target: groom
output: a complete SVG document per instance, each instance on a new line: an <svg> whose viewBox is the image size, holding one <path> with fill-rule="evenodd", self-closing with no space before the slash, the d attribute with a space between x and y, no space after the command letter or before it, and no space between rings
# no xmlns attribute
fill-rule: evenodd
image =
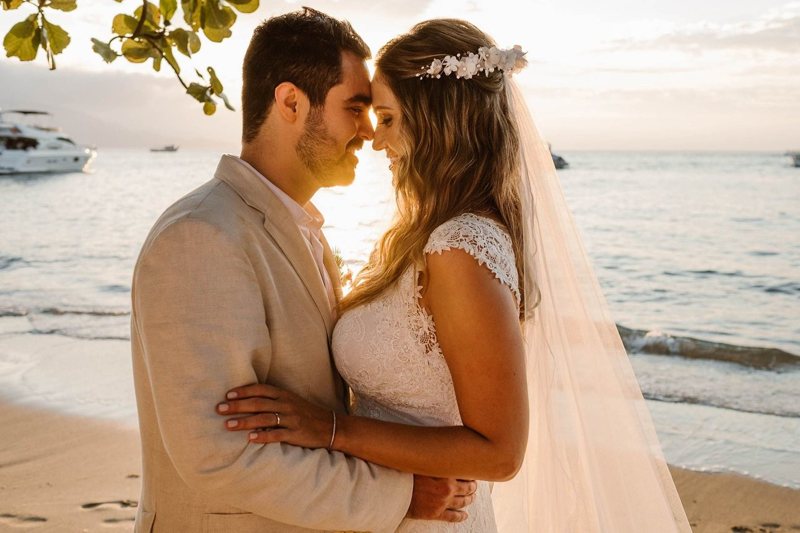
<svg viewBox="0 0 800 533"><path fill-rule="evenodd" d="M225 431L213 407L229 388L255 382L269 382L336 411L345 410L343 382L330 361L329 342L334 320L333 308L340 294L338 270L322 231L323 218L309 201L318 188L352 183L357 159L353 153L374 135L368 115L370 87L365 61L371 55L367 46L348 24L309 8L269 19L256 29L245 58L243 73L243 148L240 157L223 155L213 179L172 205L157 221L144 244L135 269L132 290L132 353L143 453L143 487L136 520L136 532L165 531L295 532L317 530L393 531L404 517L458 521L464 517L475 483L419 477L383 468L341 454L282 445L250 445L241 434Z"/></svg>

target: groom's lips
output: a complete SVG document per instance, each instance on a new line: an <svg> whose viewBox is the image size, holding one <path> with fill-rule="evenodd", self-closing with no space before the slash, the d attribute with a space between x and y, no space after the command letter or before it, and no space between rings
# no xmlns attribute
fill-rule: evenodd
<svg viewBox="0 0 800 533"><path fill-rule="evenodd" d="M360 139L356 141L349 144L346 148L346 157L350 158L354 161L353 165L357 165L359 161L358 157L354 153L359 150L363 147L363 140Z"/></svg>

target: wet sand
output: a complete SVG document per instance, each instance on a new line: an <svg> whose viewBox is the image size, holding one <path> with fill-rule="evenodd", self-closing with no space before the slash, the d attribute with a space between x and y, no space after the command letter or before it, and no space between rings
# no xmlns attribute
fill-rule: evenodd
<svg viewBox="0 0 800 533"><path fill-rule="evenodd" d="M140 487L140 447L137 431L123 425L55 413L0 401L0 531L30 530L41 531L131 531ZM704 473L672 468L674 478L694 531L700 533L767 533L800 532L800 492L737 475Z"/></svg>
<svg viewBox="0 0 800 533"><path fill-rule="evenodd" d="M0 403L0 525L0 531L14 531L22 528L40 531L66 532L101 531L105 530L132 531L140 485L140 446L138 432L122 425L7 404Z"/></svg>

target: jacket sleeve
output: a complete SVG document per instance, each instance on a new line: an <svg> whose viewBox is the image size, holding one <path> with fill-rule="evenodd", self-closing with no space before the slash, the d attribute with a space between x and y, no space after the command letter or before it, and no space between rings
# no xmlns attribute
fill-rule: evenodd
<svg viewBox="0 0 800 533"><path fill-rule="evenodd" d="M262 296L253 269L244 250L225 233L207 222L186 217L176 220L147 242L135 269L132 289L133 309L132 327L147 369L160 432L170 458L187 485L232 506L284 523L313 529L377 531L394 531L403 518L410 503L413 476L381 467L342 454L281 444L251 445L242 433L224 431L224 419L213 410L229 388L256 381L253 360L269 361L271 349Z"/></svg>

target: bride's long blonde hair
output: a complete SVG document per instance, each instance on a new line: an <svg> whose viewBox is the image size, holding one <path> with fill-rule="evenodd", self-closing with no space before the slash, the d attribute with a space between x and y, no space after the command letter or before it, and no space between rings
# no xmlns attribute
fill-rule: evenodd
<svg viewBox="0 0 800 533"><path fill-rule="evenodd" d="M392 40L380 50L376 59L376 73L392 90L399 104L402 116L400 156L394 171L398 212L392 226L379 240L366 265L356 278L352 290L340 303L341 311L369 302L395 282L411 264L423 264L423 249L432 231L447 220L464 213L484 214L499 219L509 232L513 244L520 283L524 280L522 260L523 243L519 189L519 133L511 113L503 74L497 71L488 75L480 74L468 79L457 79L455 75L419 79L423 67L444 56L477 52L480 47L493 46L495 41L469 22L453 19L435 19L416 24L411 31Z"/></svg>

